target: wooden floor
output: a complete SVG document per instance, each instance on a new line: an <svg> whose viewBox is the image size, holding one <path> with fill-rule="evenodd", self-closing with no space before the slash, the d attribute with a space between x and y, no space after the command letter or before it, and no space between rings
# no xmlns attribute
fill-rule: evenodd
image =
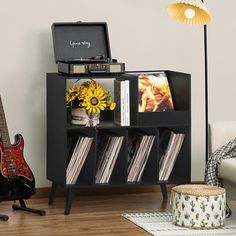
<svg viewBox="0 0 236 236"><path fill-rule="evenodd" d="M169 201L162 201L162 197L160 192L154 192L150 193L121 194L113 195L81 196L76 196L73 202L70 215L63 215L64 211L65 197L57 197L52 207L47 204L48 200L47 198L34 198L27 201L28 206L35 208L40 208L46 210L47 214L46 216L40 216L25 212L19 211L12 211L11 202L2 202L0 205L0 213L9 215L9 220L0 222L0 235L6 235L11 236L15 235L34 236L54 236L63 235L67 236L90 235L115 235L144 236L148 234L130 222L122 218L120 214L127 212L154 212L169 211L170 209ZM236 212L236 201L229 201L231 208Z"/></svg>

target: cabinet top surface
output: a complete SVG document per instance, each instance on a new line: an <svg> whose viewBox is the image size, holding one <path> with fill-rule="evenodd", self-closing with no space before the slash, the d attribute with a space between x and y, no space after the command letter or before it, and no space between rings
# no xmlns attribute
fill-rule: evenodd
<svg viewBox="0 0 236 236"><path fill-rule="evenodd" d="M75 78L75 79L79 77L82 78L89 78L93 77L100 78L116 78L133 74L149 73L153 73L164 72L168 74L169 73L174 75L175 73L176 75L179 74L179 75L192 76L188 73L180 72L168 70L149 70L144 71L142 70L138 71L134 70L136 71L126 71L125 73L121 74L109 74L105 73L87 74L82 74L72 75L59 73L51 72L47 73L47 76L51 76L63 78L67 79L71 79Z"/></svg>

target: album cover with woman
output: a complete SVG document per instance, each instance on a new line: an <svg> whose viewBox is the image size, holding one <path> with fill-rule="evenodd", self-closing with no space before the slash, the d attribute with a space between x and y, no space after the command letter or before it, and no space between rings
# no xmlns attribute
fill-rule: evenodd
<svg viewBox="0 0 236 236"><path fill-rule="evenodd" d="M173 102L171 94L171 92L166 74L163 72L158 72L160 73L150 74L140 74L138 77L138 112L161 112L165 111L174 110Z"/></svg>

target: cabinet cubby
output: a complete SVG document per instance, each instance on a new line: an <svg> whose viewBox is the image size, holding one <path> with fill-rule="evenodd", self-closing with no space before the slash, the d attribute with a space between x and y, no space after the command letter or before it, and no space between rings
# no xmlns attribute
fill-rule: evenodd
<svg viewBox="0 0 236 236"><path fill-rule="evenodd" d="M128 129L128 133L131 135L136 135L140 134L147 135L151 135L155 137L150 153L148 157L146 165L144 168L144 170L140 181L138 182L141 184L154 184L158 182L158 174L157 176L158 170L158 130L157 128L149 127L142 127L136 128L138 127L132 128L133 127L129 128ZM137 184L137 182L129 182L129 184Z"/></svg>
<svg viewBox="0 0 236 236"><path fill-rule="evenodd" d="M99 135L105 135L118 136L122 136L124 137L116 162L110 178L109 184L114 185L119 185L124 184L126 183L127 173L127 130L125 129L120 129L117 128L113 129L98 129L98 138L100 138ZM103 183L97 183L97 185L103 185Z"/></svg>
<svg viewBox="0 0 236 236"><path fill-rule="evenodd" d="M158 112L138 112L137 95L137 77L134 73L146 73L143 71L139 72L129 72L119 75L97 74L92 76L95 79L126 79L130 80L130 114L131 126L120 126L115 123L113 112L104 111L101 115L101 120L98 127L73 126L68 120L68 115L65 98L65 92L69 81L80 78L89 79L92 75L72 76L54 73L47 73L47 177L52 183L51 193L49 197L49 204L52 204L56 196L57 191L59 187L65 187L67 191L65 214L69 214L71 209L73 195L76 188L85 187L98 188L101 186L132 186L153 185L160 184L164 199L167 199L166 184L179 184L191 182L191 92L190 75L185 73L170 71L165 71L170 87L175 110L174 111ZM128 147L129 135L141 133L156 136L140 181L138 182L128 182ZM124 136L123 142L110 178L109 183L96 183L96 176L98 157L98 147L101 136L107 135ZM185 134L184 141L168 181L159 181L159 162L161 157L160 148L160 138L164 129L168 129ZM89 152L76 183L72 185L66 184L66 170L74 146L80 136L93 137L93 141Z"/></svg>
<svg viewBox="0 0 236 236"><path fill-rule="evenodd" d="M83 186L93 185L95 181L94 175L95 171L95 167L96 147L97 138L96 135L97 135L95 130L93 129L86 129L82 130L74 130L67 133L68 137L68 141L71 140L71 146L69 143L68 147L68 151L67 166L77 141L79 137L89 137L93 138L92 144L89 151L80 173L76 182L76 185L85 185Z"/></svg>
<svg viewBox="0 0 236 236"><path fill-rule="evenodd" d="M173 184L178 183L182 181L187 181L185 182L190 183L191 179L191 168L189 168L191 165L191 158L186 158L186 153L190 153L191 152L190 147L191 149L190 129L189 126L173 126L171 127L164 127L160 128L160 135L166 129L172 130L173 131L177 133L184 133L185 135L184 140L177 158L173 169L169 178L167 182ZM160 153L159 151L159 155L160 157Z"/></svg>

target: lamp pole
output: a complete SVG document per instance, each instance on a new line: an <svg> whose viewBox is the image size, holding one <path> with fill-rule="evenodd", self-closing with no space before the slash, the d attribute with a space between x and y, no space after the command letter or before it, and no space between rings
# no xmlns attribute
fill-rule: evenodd
<svg viewBox="0 0 236 236"><path fill-rule="evenodd" d="M207 42L207 26L205 23L204 28L204 51L205 73L205 151L206 151L205 156L205 160L206 164L208 160L208 141L209 135L208 118L208 56L207 51L208 53ZM201 1L204 2L203 0Z"/></svg>
<svg viewBox="0 0 236 236"><path fill-rule="evenodd" d="M208 160L208 136L209 138L208 131L208 72L207 53L207 25L204 25L204 48L205 66L205 120L206 138L205 142L206 148L206 163Z"/></svg>

